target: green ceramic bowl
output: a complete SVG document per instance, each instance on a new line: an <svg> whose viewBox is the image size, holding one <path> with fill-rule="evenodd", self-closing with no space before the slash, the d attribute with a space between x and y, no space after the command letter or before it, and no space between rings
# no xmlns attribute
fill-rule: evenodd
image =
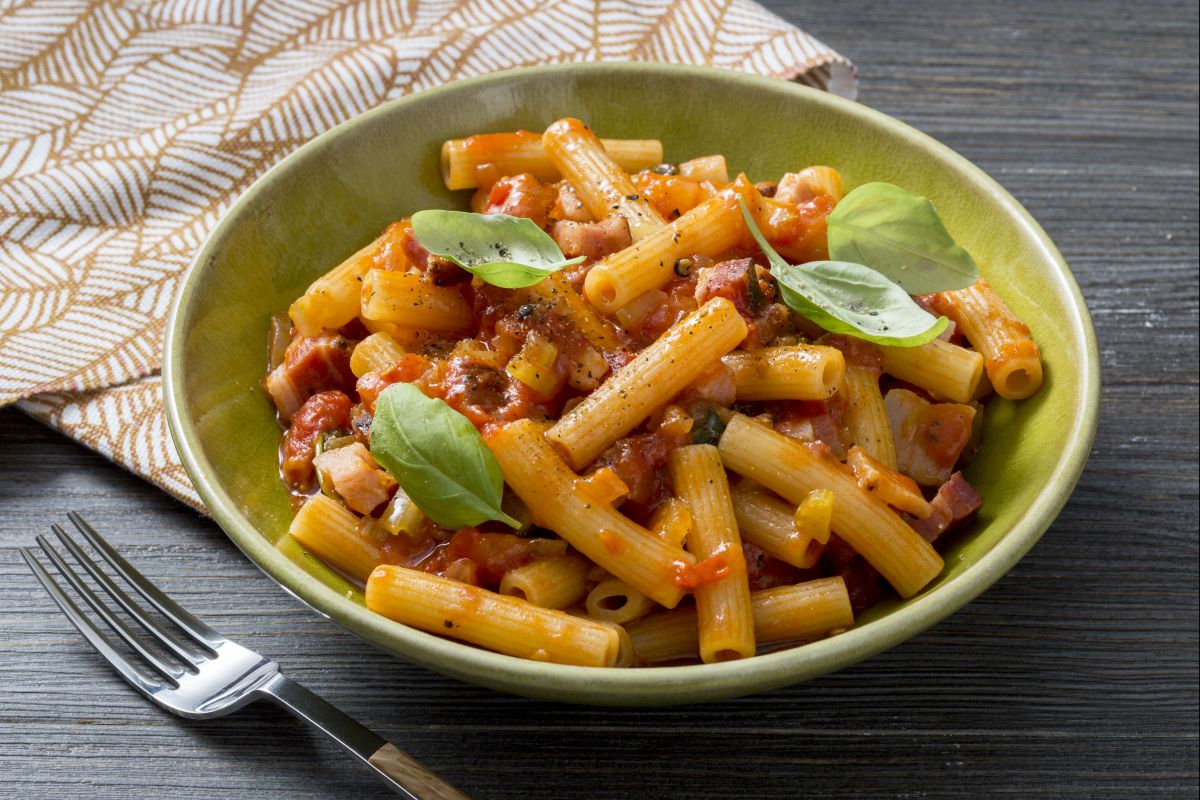
<svg viewBox="0 0 1200 800"><path fill-rule="evenodd" d="M1083 468L1096 426L1099 380L1096 344L1085 304L1066 264L1040 227L1007 192L967 160L910 127L863 106L797 85L711 69L645 64L590 64L518 70L456 83L381 106L313 140L268 172L232 207L201 249L186 277L168 328L164 374L169 424L187 471L218 524L263 571L313 609L386 651L450 676L506 692L577 703L635 705L682 703L731 697L810 679L897 645L963 606L1009 570L1035 543L1064 505ZM429 207L464 208L466 193L448 193L439 179L438 152L443 140L479 132L543 129L557 117L579 116L607 137L661 138L671 162L716 152L758 181L807 164L837 166L849 186L882 179L933 198L955 238L972 252L995 287L1032 329L1046 360L1047 383L1036 397L1018 404L994 399L985 413L987 445L967 472L986 500L973 529L954 539L941 577L916 598L873 609L853 630L826 640L738 662L662 668L615 670L542 664L487 652L405 627L365 610L360 592L288 542L289 506L275 467L280 431L258 383L264 369L268 318L288 307L310 282L398 218Z"/></svg>

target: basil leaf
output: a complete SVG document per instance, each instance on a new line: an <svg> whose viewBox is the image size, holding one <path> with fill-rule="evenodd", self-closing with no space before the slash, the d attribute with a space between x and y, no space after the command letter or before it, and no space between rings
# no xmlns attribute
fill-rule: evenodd
<svg viewBox="0 0 1200 800"><path fill-rule="evenodd" d="M848 262L820 261L771 270L780 285L784 302L794 310L830 332L847 334L882 345L905 347L923 344L937 337L949 325L945 316L936 318L918 306L902 288L871 268Z"/></svg>
<svg viewBox="0 0 1200 800"><path fill-rule="evenodd" d="M377 462L389 472L421 510L436 523L454 530L494 519L519 529L520 524L501 510L503 478L499 465L470 421L441 400L427 397L413 384L399 383L386 388L379 396L370 435L371 452Z"/></svg>
<svg viewBox="0 0 1200 800"><path fill-rule="evenodd" d="M744 219L754 239L767 257L772 274L780 285L782 299L790 309L831 332L847 334L879 344L891 346L916 346L936 338L949 324L945 317L935 318L915 303L905 290L878 272L861 264L825 261L794 265L787 263L769 244L759 229L743 199L739 198Z"/></svg>
<svg viewBox="0 0 1200 800"><path fill-rule="evenodd" d="M971 255L953 240L933 205L928 199L886 182L874 182L855 188L839 202L827 219L828 252L832 260L864 264L878 271L900 285L908 294L922 294L970 287L979 277L979 270Z"/></svg>
<svg viewBox="0 0 1200 800"><path fill-rule="evenodd" d="M568 260L551 237L529 219L500 214L479 214L467 212L442 210L424 210L412 215L413 234L421 245L432 254L448 259L488 283L503 288L515 289L534 285L554 272L586 260L583 256Z"/></svg>

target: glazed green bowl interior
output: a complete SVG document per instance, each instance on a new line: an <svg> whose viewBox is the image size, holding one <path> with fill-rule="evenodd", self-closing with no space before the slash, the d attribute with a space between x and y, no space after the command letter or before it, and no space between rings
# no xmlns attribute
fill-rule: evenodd
<svg viewBox="0 0 1200 800"><path fill-rule="evenodd" d="M1041 229L1005 191L960 156L901 123L851 102L788 83L715 70L642 64L603 64L520 70L453 84L388 104L334 129L292 154L253 186L228 213L196 256L169 324L165 372L169 422L187 470L215 519L246 554L281 585L321 613L383 649L448 675L503 691L571 702L626 705L679 703L735 696L812 678L891 647L960 608L1005 573L1035 542L1062 507L1080 474L1095 430L1099 363L1087 310L1066 265ZM986 500L972 528L953 538L941 577L915 599L874 608L853 630L826 640L737 662L663 668L612 670L543 664L490 653L402 626L365 610L358 591L289 542L290 504L276 473L280 430L259 384L265 366L268 319L287 308L311 281L378 234L387 223L426 207L463 208L469 196L442 188L437 159L442 140L483 132L542 129L562 116L580 117L605 137L661 138L669 162L712 153L726 154L730 168L762 181L812 163L836 166L850 187L869 181L889 181L933 199L953 236L973 254L996 289L1030 326L1045 358L1047 381L1040 393L1021 404L995 399L986 407L985 447L967 472Z"/></svg>

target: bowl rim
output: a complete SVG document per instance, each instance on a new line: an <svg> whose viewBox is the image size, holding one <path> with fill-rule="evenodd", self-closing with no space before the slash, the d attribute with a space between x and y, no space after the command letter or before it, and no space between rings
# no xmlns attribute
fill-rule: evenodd
<svg viewBox="0 0 1200 800"><path fill-rule="evenodd" d="M163 386L167 424L184 467L213 519L255 565L304 605L383 650L452 677L516 694L575 703L610 705L661 705L729 698L808 680L853 664L909 639L963 607L1008 572L1052 524L1079 480L1096 433L1100 395L1099 354L1087 305L1070 269L1052 241L1022 205L985 172L947 146L899 120L855 102L791 82L715 68L644 62L602 62L524 67L457 81L393 100L333 127L284 157L253 182L222 216L188 267L171 308L164 341ZM732 662L639 669L612 669L541 663L495 653L438 637L387 619L333 590L289 559L237 510L236 501L217 483L213 467L204 456L193 423L182 414L186 404L182 375L189 302L199 285L204 268L231 229L234 218L284 172L299 168L327 148L333 139L365 121L441 95L464 94L532 75L636 76L648 73L724 82L783 93L881 127L961 171L1015 216L1058 269L1053 277L1057 294L1070 300L1069 340L1082 350L1077 400L1081 415L1044 487L1005 536L953 580L911 599L883 617L824 640Z"/></svg>

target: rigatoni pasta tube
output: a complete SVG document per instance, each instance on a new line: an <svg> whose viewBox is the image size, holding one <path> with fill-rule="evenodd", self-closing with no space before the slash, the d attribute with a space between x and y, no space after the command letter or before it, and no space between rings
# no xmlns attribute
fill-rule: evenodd
<svg viewBox="0 0 1200 800"><path fill-rule="evenodd" d="M785 173L778 183L776 196L789 203L802 204L817 196L827 195L836 203L840 201L844 195L842 178L837 170L827 166L812 166L804 169L797 173Z"/></svg>
<svg viewBox="0 0 1200 800"><path fill-rule="evenodd" d="M419 274L382 270L371 270L364 276L361 286L361 315L370 320L446 333L463 331L470 325L472 315L471 308L458 288L437 286L427 277Z"/></svg>
<svg viewBox="0 0 1200 800"><path fill-rule="evenodd" d="M388 332L378 332L367 336L356 345L351 355L350 366L354 375L360 378L368 372L391 368L406 352Z"/></svg>
<svg viewBox="0 0 1200 800"><path fill-rule="evenodd" d="M640 195L629 176L608 154L597 136L581 121L571 118L563 118L550 125L544 133L542 140L546 153L562 175L572 186L590 212L599 220L615 213L627 220L632 240L636 242L665 226L666 222L651 203Z"/></svg>
<svg viewBox="0 0 1200 800"><path fill-rule="evenodd" d="M843 579L839 577L829 577L791 586L762 590L751 595L756 634L763 643L825 635L831 631L853 626L854 620L850 598Z"/></svg>
<svg viewBox="0 0 1200 800"><path fill-rule="evenodd" d="M648 614L655 608L654 602L637 590L614 576L599 582L588 594L585 603L589 616L616 624L623 625Z"/></svg>
<svg viewBox="0 0 1200 800"><path fill-rule="evenodd" d="M1008 399L1023 399L1035 393L1043 382L1043 367L1039 348L1031 338L1028 326L1016 317L985 280L981 279L969 288L939 293L933 296L933 308L953 321L976 349L984 356L987 375L997 394Z"/></svg>
<svg viewBox="0 0 1200 800"><path fill-rule="evenodd" d="M674 607L683 595L679 579L696 560L687 552L667 544L608 505L599 503L578 488L579 477L567 467L543 434L544 427L526 418L489 431L484 440L498 461L507 484L531 510L537 523L554 531L593 562L665 607Z"/></svg>
<svg viewBox="0 0 1200 800"><path fill-rule="evenodd" d="M734 414L727 426L718 445L726 467L767 487L799 506L809 491L828 488L834 495L832 529L887 579L902 597L911 597L939 574L943 565L942 557L905 522L882 501L860 488L855 479L833 459L814 454L803 444L741 414Z"/></svg>
<svg viewBox="0 0 1200 800"><path fill-rule="evenodd" d="M536 605L546 608L562 609L572 605L584 597L587 591L587 576L592 566L590 562L576 555L568 554L557 557L537 560L525 565L508 571L502 579L499 588L501 594L523 598Z"/></svg>
<svg viewBox="0 0 1200 800"><path fill-rule="evenodd" d="M541 134L520 131L509 133L481 134L462 139L446 140L441 149L440 161L443 180L447 189L454 190L478 188L481 167L493 170L496 175L512 175L528 173L544 181L557 180L562 176L543 146ZM659 164L663 159L663 146L660 140L625 140L601 139L601 144L608 155L627 173L634 173Z"/></svg>
<svg viewBox="0 0 1200 800"><path fill-rule="evenodd" d="M796 508L769 493L737 486L732 491L733 508L741 537L757 546L770 555L802 569L807 569L815 566L823 550L823 545L809 536L801 534L794 522Z"/></svg>
<svg viewBox="0 0 1200 800"><path fill-rule="evenodd" d="M670 328L624 367L612 375L581 403L565 415L547 432L547 436L564 449L573 468L582 469L618 439L633 430L639 423L700 376L710 365L735 347L746 336L747 326L731 301L718 297L710 300Z"/></svg>
<svg viewBox="0 0 1200 800"><path fill-rule="evenodd" d="M677 448L670 456L670 473L676 494L688 507L694 523L686 541L687 550L700 560L723 557L728 573L715 581L696 586L693 591L698 615L700 656L704 662L710 663L750 657L755 653L754 625L750 605L746 566L724 466L717 448L706 443Z"/></svg>
<svg viewBox="0 0 1200 800"><path fill-rule="evenodd" d="M698 157L678 164L678 172L680 176L695 179L700 181L707 180L719 187L729 182L729 174L726 159L721 154Z"/></svg>
<svg viewBox="0 0 1200 800"><path fill-rule="evenodd" d="M655 510L650 527L657 536L673 546L682 547L692 526L692 519L686 505L677 498L671 497L663 501Z"/></svg>
<svg viewBox="0 0 1200 800"><path fill-rule="evenodd" d="M309 551L351 576L363 581L382 560L379 541L363 533L360 526L363 519L348 510L340 503L321 493L316 493L307 500L293 519L288 533Z"/></svg>
<svg viewBox="0 0 1200 800"><path fill-rule="evenodd" d="M400 239L408 225L407 223L393 223L376 239L311 284L303 295L289 307L289 315L301 334L309 337L318 335L323 329L335 329L347 324L359 315L361 282L367 273L378 266L377 258L385 251L394 257L403 252Z"/></svg>
<svg viewBox="0 0 1200 800"><path fill-rule="evenodd" d="M556 610L541 608L521 599L500 594L439 576L399 566L385 565L375 569L367 579L365 597L367 608L402 623L432 633L444 635L512 656L554 663L609 667L616 663L620 649L619 633L612 627Z"/></svg>
<svg viewBox="0 0 1200 800"><path fill-rule="evenodd" d="M730 353L721 359L732 371L736 386L737 399L741 401L793 400L825 400L836 392L846 367L844 355L835 348L816 345L786 345Z"/></svg>
<svg viewBox="0 0 1200 800"><path fill-rule="evenodd" d="M922 345L913 347L882 346L884 372L923 389L936 397L959 403L969 403L975 398L984 370L984 358L980 353L939 339L934 339Z"/></svg>
<svg viewBox="0 0 1200 800"><path fill-rule="evenodd" d="M591 268L584 281L584 295L593 306L606 313L614 313L645 292L660 288L676 275L674 266L680 258L698 255L718 256L740 242L747 232L738 201L739 196L750 195L748 201L752 209L757 207L756 190L742 177L729 188L708 199L661 229L626 248L608 256Z"/></svg>
<svg viewBox="0 0 1200 800"><path fill-rule="evenodd" d="M790 586L757 591L750 594L756 641L760 644L823 637L831 631L852 626L854 621L849 595L842 577L831 577ZM627 628L637 660L646 663L674 660L696 656L700 650L696 607L686 607L649 616L630 624Z"/></svg>
<svg viewBox="0 0 1200 800"><path fill-rule="evenodd" d="M879 385L879 379L874 370L853 363L847 365L839 392L843 396L845 413L844 421L854 443L890 469L896 469L896 452L890 422Z"/></svg>

